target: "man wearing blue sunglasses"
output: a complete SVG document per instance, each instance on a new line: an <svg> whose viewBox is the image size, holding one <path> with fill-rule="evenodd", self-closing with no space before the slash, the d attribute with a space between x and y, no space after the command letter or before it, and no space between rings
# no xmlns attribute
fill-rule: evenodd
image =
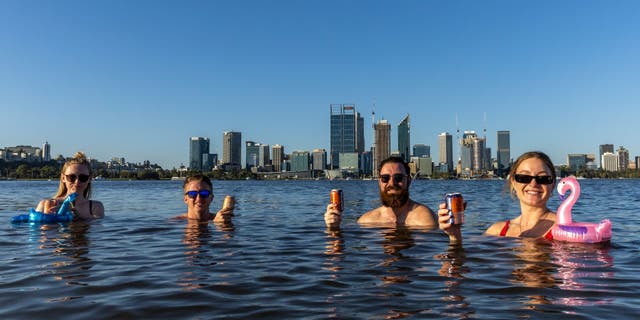
<svg viewBox="0 0 640 320"><path fill-rule="evenodd" d="M210 212L209 208L214 198L212 190L212 182L207 176L200 174L196 174L188 177L186 179L183 186L184 196L184 201L187 206L187 212L177 218L186 219L190 221L210 221L212 220L217 223L230 223L233 216L234 206L224 207L215 214Z"/></svg>
<svg viewBox="0 0 640 320"><path fill-rule="evenodd" d="M410 199L409 194L409 187L411 183L410 170L408 165L402 158L392 156L382 161L379 170L379 179L378 183L382 205L381 206L366 213L358 219L358 224L369 225L378 225L411 226L429 228L435 228L437 224L434 212L424 205ZM335 228L339 227L342 217L342 212L338 210L334 204L328 205L324 216L327 227L331 228Z"/></svg>

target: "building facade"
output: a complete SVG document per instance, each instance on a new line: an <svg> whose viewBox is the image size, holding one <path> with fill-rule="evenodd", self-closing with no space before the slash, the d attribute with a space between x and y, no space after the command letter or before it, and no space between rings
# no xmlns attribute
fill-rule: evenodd
<svg viewBox="0 0 640 320"><path fill-rule="evenodd" d="M398 144L398 150L401 157L406 161L404 162L408 162L411 156L410 151L410 132L409 115L406 115L404 119L401 121L397 127L398 133L397 132Z"/></svg>
<svg viewBox="0 0 640 320"><path fill-rule="evenodd" d="M239 166L241 165L241 132L228 131L223 133L223 153L222 162L224 165Z"/></svg>
<svg viewBox="0 0 640 320"><path fill-rule="evenodd" d="M344 152L355 152L361 154L364 150L364 120L356 110L355 105L351 104L330 104L330 149L329 160L331 169L339 167L339 153Z"/></svg>
<svg viewBox="0 0 640 320"><path fill-rule="evenodd" d="M209 154L210 141L209 138L203 137L190 137L189 165L189 169L194 170L203 170L203 154Z"/></svg>
<svg viewBox="0 0 640 320"><path fill-rule="evenodd" d="M391 126L387 120L381 120L374 125L375 137L375 145L373 153L373 167L372 171L374 177L378 177L378 169L380 162L387 158L391 155Z"/></svg>
<svg viewBox="0 0 640 320"><path fill-rule="evenodd" d="M452 135L446 132L442 132L438 137L439 145L439 160L440 172L451 172L454 170L453 161L453 144Z"/></svg>
<svg viewBox="0 0 640 320"><path fill-rule="evenodd" d="M496 156L497 162L497 172L499 176L505 176L509 171L511 166L510 145L510 131L502 130L497 132L497 152Z"/></svg>

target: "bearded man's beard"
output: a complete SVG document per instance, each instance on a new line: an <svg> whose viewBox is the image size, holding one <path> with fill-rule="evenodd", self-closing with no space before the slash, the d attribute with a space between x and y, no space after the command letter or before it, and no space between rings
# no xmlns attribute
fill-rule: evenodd
<svg viewBox="0 0 640 320"><path fill-rule="evenodd" d="M389 187L384 190L380 190L380 197L381 201L384 206L394 208L398 208L402 206L408 202L409 198L409 194L408 190L404 190L401 188L393 187ZM386 190L397 190L402 192L395 194L387 194Z"/></svg>

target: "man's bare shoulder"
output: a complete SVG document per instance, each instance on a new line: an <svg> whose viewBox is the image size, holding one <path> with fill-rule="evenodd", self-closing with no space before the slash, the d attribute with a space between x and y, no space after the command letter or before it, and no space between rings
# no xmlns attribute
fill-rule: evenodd
<svg viewBox="0 0 640 320"><path fill-rule="evenodd" d="M418 226L433 227L437 226L436 217L432 210L428 207L420 203L413 201L411 209L407 216L405 223L407 225Z"/></svg>
<svg viewBox="0 0 640 320"><path fill-rule="evenodd" d="M369 211L364 214L358 218L357 222L360 223L374 223L379 222L381 214L381 210L382 206L377 208Z"/></svg>

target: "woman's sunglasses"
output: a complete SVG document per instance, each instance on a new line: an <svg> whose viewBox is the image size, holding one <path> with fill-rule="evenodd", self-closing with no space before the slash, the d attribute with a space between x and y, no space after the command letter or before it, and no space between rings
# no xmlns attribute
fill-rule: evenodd
<svg viewBox="0 0 640 320"><path fill-rule="evenodd" d="M552 184L553 182L553 177L551 176L546 175L542 176L534 176L519 174L515 174L514 177L515 181L519 183L528 184L534 179L535 179L536 183L541 184Z"/></svg>
<svg viewBox="0 0 640 320"><path fill-rule="evenodd" d="M73 183L77 180L78 180L83 183L88 181L90 176L91 175L81 174L77 175L73 174L68 174L64 176L67 178L66 179L70 182Z"/></svg>
<svg viewBox="0 0 640 320"><path fill-rule="evenodd" d="M207 190L202 190L198 191L189 191L185 192L185 195L192 199L196 199L198 195L202 198L207 198L211 195L211 191Z"/></svg>
<svg viewBox="0 0 640 320"><path fill-rule="evenodd" d="M399 183L403 181L407 176L403 174L394 174L392 175L386 174L382 175L381 174L379 178L382 183L388 183L392 176L395 183Z"/></svg>

